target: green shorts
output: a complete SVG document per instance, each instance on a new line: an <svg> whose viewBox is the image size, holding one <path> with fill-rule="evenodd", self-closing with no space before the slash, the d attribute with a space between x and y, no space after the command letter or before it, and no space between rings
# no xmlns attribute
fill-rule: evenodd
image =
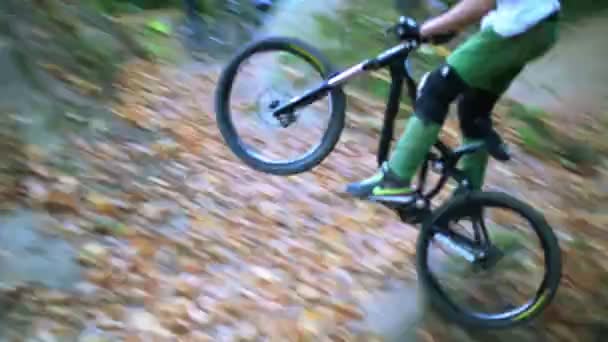
<svg viewBox="0 0 608 342"><path fill-rule="evenodd" d="M499 35L491 28L484 29L472 36L448 57L447 62L469 86L485 90L500 95L508 89L512 81L528 63L546 52L555 44L558 34L558 19L548 19L540 23L525 33L511 37L503 37Z"/></svg>

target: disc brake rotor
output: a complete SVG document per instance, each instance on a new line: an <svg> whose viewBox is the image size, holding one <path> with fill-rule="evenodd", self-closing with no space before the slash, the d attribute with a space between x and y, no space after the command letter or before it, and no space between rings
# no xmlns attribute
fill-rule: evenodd
<svg viewBox="0 0 608 342"><path fill-rule="evenodd" d="M257 103L257 116L265 123L273 127L280 127L285 128L296 122L297 118L296 112L290 112L282 114L277 117L273 115L274 110L288 101L291 97L286 93L280 92L274 89L270 88L263 91L258 98Z"/></svg>

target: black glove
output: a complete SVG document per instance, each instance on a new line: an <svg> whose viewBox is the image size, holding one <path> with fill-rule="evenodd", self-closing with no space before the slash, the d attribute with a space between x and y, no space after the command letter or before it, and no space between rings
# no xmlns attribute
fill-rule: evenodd
<svg viewBox="0 0 608 342"><path fill-rule="evenodd" d="M399 19L399 23L395 26L395 31L397 35L400 40L413 40L420 43L421 39L420 32L420 28L415 20L407 17L401 16Z"/></svg>

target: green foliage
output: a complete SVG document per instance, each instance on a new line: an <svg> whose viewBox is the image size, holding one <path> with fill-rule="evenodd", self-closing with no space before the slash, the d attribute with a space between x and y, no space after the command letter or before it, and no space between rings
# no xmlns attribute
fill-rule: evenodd
<svg viewBox="0 0 608 342"><path fill-rule="evenodd" d="M380 0L372 2L361 0L354 0L340 8L335 14L322 14L315 16L320 31L322 35L321 48L325 50L336 63L347 65L353 64L371 56L381 51L388 46L388 41L384 40L383 30L396 21L398 15L392 8L392 0Z"/></svg>
<svg viewBox="0 0 608 342"><path fill-rule="evenodd" d="M588 16L595 14L599 11L608 9L608 2L604 1L590 0L562 0L562 8L563 16L564 20L569 21L574 21L582 18Z"/></svg>
<svg viewBox="0 0 608 342"><path fill-rule="evenodd" d="M549 146L547 146L545 139L538 134L538 132L531 127L526 125L518 127L517 131L519 135L522 140L523 146L527 151L534 153L538 155L543 155L548 152Z"/></svg>
<svg viewBox="0 0 608 342"><path fill-rule="evenodd" d="M523 147L529 152L542 156L549 156L553 155L556 144L553 134L544 121L547 117L547 113L537 108L525 106L520 104L516 104L511 109L509 116L519 122L517 129L518 134L522 141Z"/></svg>
<svg viewBox="0 0 608 342"><path fill-rule="evenodd" d="M320 40L317 44L326 55L337 65L346 66L351 65L372 57L398 43L394 37L385 35L385 29L395 24L402 11L395 9L402 8L404 4L396 0L380 0L374 1L352 0L342 6L336 13L315 15L315 19L321 35ZM388 95L389 85L386 81L368 77L364 77L348 84L383 100ZM433 54L415 53L412 57L413 66L418 76L423 72L437 66L443 59ZM426 18L428 15L422 6L414 6L411 1L407 3L407 15L412 16L418 19ZM404 103L409 100L404 96Z"/></svg>
<svg viewBox="0 0 608 342"><path fill-rule="evenodd" d="M511 117L522 122L533 130L539 135L551 139L552 137L552 133L545 123L545 120L548 119L548 114L541 109L535 107L520 105L522 104L515 104L511 109L510 113Z"/></svg>
<svg viewBox="0 0 608 342"><path fill-rule="evenodd" d="M516 104L511 109L509 116L513 119L519 122L516 129L518 134L522 141L523 147L527 151L542 157L559 161L563 166L569 169L577 169L581 167L588 167L599 161L601 152L585 141L566 136L556 133L545 123L549 116L547 113L537 108L524 106L520 104Z"/></svg>
<svg viewBox="0 0 608 342"><path fill-rule="evenodd" d="M584 141L577 141L573 139L563 139L559 145L559 151L557 152L561 159L562 164L580 165L584 165L586 166L594 164L598 162L600 158L600 153L593 148L594 147Z"/></svg>

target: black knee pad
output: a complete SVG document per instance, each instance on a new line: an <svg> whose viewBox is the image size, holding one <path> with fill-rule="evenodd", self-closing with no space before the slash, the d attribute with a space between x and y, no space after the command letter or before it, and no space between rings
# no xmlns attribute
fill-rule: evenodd
<svg viewBox="0 0 608 342"><path fill-rule="evenodd" d="M442 125L447 115L450 103L460 94L467 89L467 85L454 70L449 65L444 65L427 75L422 81L419 87L418 94L414 108L417 116L422 120L426 122L431 121Z"/></svg>
<svg viewBox="0 0 608 342"><path fill-rule="evenodd" d="M468 89L463 95L458 102L458 113L461 131L465 137L475 139L483 138L492 128L492 122L491 113L495 104L500 96L483 90L477 89Z"/></svg>

